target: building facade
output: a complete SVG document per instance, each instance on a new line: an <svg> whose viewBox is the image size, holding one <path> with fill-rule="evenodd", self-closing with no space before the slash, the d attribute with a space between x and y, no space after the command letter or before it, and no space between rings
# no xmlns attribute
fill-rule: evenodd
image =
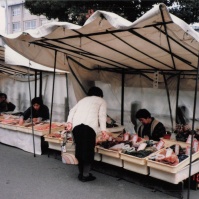
<svg viewBox="0 0 199 199"><path fill-rule="evenodd" d="M56 20L47 20L47 18L46 17L42 15L38 16L30 14L29 10L24 7L24 1L20 0L16 1L11 1L7 0L5 4L4 2L4 5L6 9L6 28L7 34L13 34L11 33L21 32L25 31L29 29L34 29L46 23L48 23Z"/></svg>

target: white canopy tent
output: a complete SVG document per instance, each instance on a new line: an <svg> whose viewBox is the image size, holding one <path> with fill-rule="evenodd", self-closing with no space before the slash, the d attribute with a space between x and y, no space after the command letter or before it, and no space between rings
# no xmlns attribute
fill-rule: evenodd
<svg viewBox="0 0 199 199"><path fill-rule="evenodd" d="M124 87L130 86L136 88L132 91L135 96L132 102L148 100L148 103L142 103L141 107L154 105L153 113L158 113L162 114L162 106L165 106L165 97L169 105L165 108L169 109L170 115L173 116L172 109L178 106L179 92L180 89L193 92L195 89L195 98L191 97L187 100L193 107L193 122L195 119L196 101L197 97L198 65L199 43L199 34L186 23L168 12L167 8L163 3L154 7L135 22L131 22L113 13L102 11L96 11L86 22L83 26L76 25L65 22L53 22L42 26L37 29L11 35L0 34L8 46L30 60L49 67L67 71L70 71L75 78L72 79L77 101L85 95L81 90L87 91L86 87L90 81L110 83L114 91L118 92L122 97L120 102L122 115L124 111L124 94L126 99L129 100L128 93L124 91ZM156 94L159 94L159 102L153 100ZM159 88L167 88L164 92ZM112 100L109 105L116 104ZM119 92L117 87L122 87ZM108 85L102 85L105 89ZM141 87L141 91L135 91ZM172 86L172 92L168 90ZM154 92L153 88L156 88L156 92ZM178 92L173 93L174 89Z"/></svg>
<svg viewBox="0 0 199 199"><path fill-rule="evenodd" d="M54 67L61 70L71 71L76 80L72 79L74 86L77 100L81 99L85 94L82 90L86 92L86 88L90 81L97 81L108 82L115 88L119 86L123 87L126 86L147 88L164 88L168 86L166 83L175 76L175 83L171 82L173 91L178 85L178 76L181 80L181 88L190 90L194 90L194 84L198 66L199 34L183 21L168 12L167 8L163 3L153 8L135 22L131 22L113 13L102 11L96 11L86 22L84 26L80 26L64 22L53 22L42 26L37 29L11 35L0 34L7 45L30 60L49 67ZM170 114L174 116L171 112L176 103L172 107L171 103L168 109L170 109ZM169 102L173 100L168 98ZM189 79L185 78L189 75ZM121 109L125 108L122 105Z"/></svg>
<svg viewBox="0 0 199 199"><path fill-rule="evenodd" d="M23 67L27 72L27 68L29 68L33 71L34 70L46 72L54 72L54 70L54 69L37 63L32 61L31 61L25 57L18 53L8 46L6 45L4 45L5 50L4 54L5 64L10 65L18 66L22 68ZM55 71L58 74L64 74L69 72L65 70L63 70L65 71L57 69Z"/></svg>
<svg viewBox="0 0 199 199"><path fill-rule="evenodd" d="M54 67L54 51L57 51L56 69L66 70L70 67L66 58L74 60L81 64L85 65L88 69L93 70L103 69L116 72L123 70L129 71L142 70L153 70L178 71L180 70L193 71L197 69L199 44L198 46L199 34L191 28L183 21L169 13L165 5L161 4L156 6L139 19L132 23L113 13L102 11L96 11L86 22L84 26L79 26L65 22L53 22L42 26L34 30L29 30L25 32L8 35L1 34L7 45L29 59L36 62L50 67Z"/></svg>

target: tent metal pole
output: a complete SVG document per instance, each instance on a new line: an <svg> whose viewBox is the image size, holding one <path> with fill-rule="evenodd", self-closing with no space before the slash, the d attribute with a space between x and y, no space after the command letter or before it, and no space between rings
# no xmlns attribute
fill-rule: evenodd
<svg viewBox="0 0 199 199"><path fill-rule="evenodd" d="M121 94L121 125L123 125L124 121L124 86L125 78L125 74L126 73L122 72L122 79Z"/></svg>
<svg viewBox="0 0 199 199"><path fill-rule="evenodd" d="M51 134L51 130L52 118L53 105L54 97L54 92L55 78L56 63L57 57L57 52L55 49L55 55L54 64L53 79L52 95L51 107L50 122L49 134Z"/></svg>
<svg viewBox="0 0 199 199"><path fill-rule="evenodd" d="M175 120L177 124L177 111L179 98L179 94L180 84L180 79L181 73L179 73L178 76L177 83L177 87L176 100L176 107Z"/></svg>
<svg viewBox="0 0 199 199"><path fill-rule="evenodd" d="M172 61L174 69L176 69L176 66L172 52L172 51L171 47L170 42L167 31L167 27L165 23L163 23L164 29L166 34L166 38L167 40L168 46ZM165 21L162 9L163 5L162 7L161 3L159 7L160 9L163 22L165 22Z"/></svg>
<svg viewBox="0 0 199 199"><path fill-rule="evenodd" d="M194 103L193 112L192 128L191 135L191 141L190 156L189 171L188 187L188 191L187 198L189 199L190 194L190 190L191 176L191 171L192 155L191 155L193 151L193 138L194 134L195 118L196 110L197 100L197 96L198 84L199 68L199 56L198 59L198 64L197 69L198 67L197 73L195 85Z"/></svg>
<svg viewBox="0 0 199 199"><path fill-rule="evenodd" d="M173 125L173 121L172 112L170 98L168 86L165 74L163 73L164 80L167 94L168 101L169 105L170 117L171 121L172 131L173 133L173 128L174 130Z"/></svg>
<svg viewBox="0 0 199 199"><path fill-rule="evenodd" d="M33 145L33 151L34 157L36 157L35 150L35 140L34 133L33 118L33 113L32 115L33 111L33 107L31 103L31 98L32 100L31 93L30 78L30 67L29 69L28 78L29 92L30 105L31 109L30 108L31 112L31 117L32 131Z"/></svg>
<svg viewBox="0 0 199 199"><path fill-rule="evenodd" d="M66 109L65 116L65 120L66 122L69 112L69 92L68 79L68 74L67 73L65 74L66 80L66 88L67 96L65 104L66 102Z"/></svg>
<svg viewBox="0 0 199 199"><path fill-rule="evenodd" d="M42 71L40 71L40 89L39 93L40 91L39 95L42 99Z"/></svg>
<svg viewBox="0 0 199 199"><path fill-rule="evenodd" d="M68 65L72 74L81 88L84 92L86 95L87 93L87 92L83 85L78 78L70 65L69 60L69 59L67 56Z"/></svg>
<svg viewBox="0 0 199 199"><path fill-rule="evenodd" d="M37 70L35 70L35 98L37 95Z"/></svg>

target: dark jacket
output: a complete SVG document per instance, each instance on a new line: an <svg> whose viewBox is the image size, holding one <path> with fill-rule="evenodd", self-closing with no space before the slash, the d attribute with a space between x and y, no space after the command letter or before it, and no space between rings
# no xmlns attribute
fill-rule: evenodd
<svg viewBox="0 0 199 199"><path fill-rule="evenodd" d="M14 110L16 106L10 102L8 103L4 101L0 103L0 112L5 112L14 111Z"/></svg>
<svg viewBox="0 0 199 199"><path fill-rule="evenodd" d="M152 140L159 141L161 137L162 137L166 134L166 130L163 124L157 120L153 118L152 117L152 122L149 124L145 125L141 125L138 130L138 136L143 138L144 136L148 136L150 140Z"/></svg>
<svg viewBox="0 0 199 199"><path fill-rule="evenodd" d="M40 107L40 109L38 111L36 110L32 107L32 116L33 118L37 118L41 117L43 122L43 120L45 120L49 119L49 110L47 106L42 104ZM26 119L31 118L31 107L29 107L23 114L24 120L28 120Z"/></svg>

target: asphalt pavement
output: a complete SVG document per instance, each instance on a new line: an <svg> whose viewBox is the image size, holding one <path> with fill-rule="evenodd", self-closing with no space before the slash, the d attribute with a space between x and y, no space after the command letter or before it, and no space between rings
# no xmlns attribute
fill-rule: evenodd
<svg viewBox="0 0 199 199"><path fill-rule="evenodd" d="M49 158L47 154L34 156L33 154L26 152L20 149L2 144L0 144L0 199L131 199L171 199L178 198L161 191L138 184L134 183L109 175L105 174L96 169L91 172L98 178L94 181L90 182L80 182L77 178L77 166L63 164L59 157L57 159L52 153ZM183 198L198 199L199 190L191 190L189 195L185 187L183 194ZM95 163L96 166L99 163Z"/></svg>

